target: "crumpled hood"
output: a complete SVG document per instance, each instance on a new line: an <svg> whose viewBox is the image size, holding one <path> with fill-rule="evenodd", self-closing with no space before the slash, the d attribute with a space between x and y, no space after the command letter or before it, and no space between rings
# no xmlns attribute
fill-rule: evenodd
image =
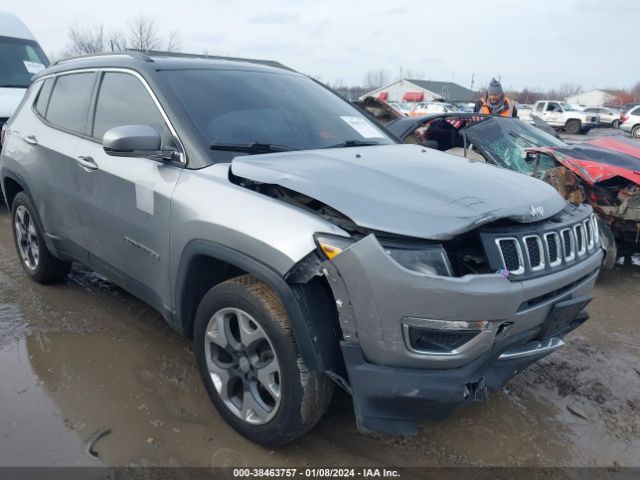
<svg viewBox="0 0 640 480"><path fill-rule="evenodd" d="M237 157L232 161L231 170L234 175L261 183L276 184L320 201L352 219L359 226L374 230L427 239L448 239L482 224L501 218L508 218L521 222L537 221L554 215L566 206L564 199L549 185L541 181L504 169L414 145L390 145L381 146L301 151ZM545 211L541 216L539 206Z"/></svg>
<svg viewBox="0 0 640 480"><path fill-rule="evenodd" d="M0 118L8 118L12 116L23 97L27 89L17 88L0 88Z"/></svg>

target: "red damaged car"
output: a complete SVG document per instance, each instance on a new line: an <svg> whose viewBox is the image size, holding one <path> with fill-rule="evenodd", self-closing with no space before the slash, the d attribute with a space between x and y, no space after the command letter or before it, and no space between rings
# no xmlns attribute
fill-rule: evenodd
<svg viewBox="0 0 640 480"><path fill-rule="evenodd" d="M619 255L630 255L640 251L640 142L618 135L571 145L551 133L513 118L496 117L464 113L446 113L416 118L398 118L385 126L396 136L407 143L416 143L460 156L465 156L473 161L483 161L536 177L553 185L570 202L590 204L600 216L600 229L607 252L604 266L611 269Z"/></svg>

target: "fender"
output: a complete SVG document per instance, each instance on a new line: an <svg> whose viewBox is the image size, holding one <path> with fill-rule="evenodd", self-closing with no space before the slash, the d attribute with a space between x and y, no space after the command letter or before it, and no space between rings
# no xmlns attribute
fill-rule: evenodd
<svg viewBox="0 0 640 480"><path fill-rule="evenodd" d="M295 339L306 366L311 369L321 371L325 370L321 349L317 346L318 339L313 325L305 314L300 293L295 293L291 286L276 272L268 266L257 260L229 247L206 240L192 240L187 244L182 253L176 277L174 290L175 307L172 321L175 326L187 334L191 332L192 326L183 305L186 283L192 261L199 256L207 256L225 262L254 276L275 290L286 309Z"/></svg>

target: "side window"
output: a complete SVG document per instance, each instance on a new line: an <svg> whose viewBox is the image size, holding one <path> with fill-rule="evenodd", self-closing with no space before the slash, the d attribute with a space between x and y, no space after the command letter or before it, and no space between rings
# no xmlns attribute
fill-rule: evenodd
<svg viewBox="0 0 640 480"><path fill-rule="evenodd" d="M46 119L53 124L72 131L80 133L86 133L86 127L89 104L95 77L95 73L78 73L58 76L53 88L46 113Z"/></svg>
<svg viewBox="0 0 640 480"><path fill-rule="evenodd" d="M640 107L637 108L631 112L631 115L640 116Z"/></svg>
<svg viewBox="0 0 640 480"><path fill-rule="evenodd" d="M45 117L47 106L48 105L52 89L54 82L54 78L49 78L43 82L35 104L35 109L41 116Z"/></svg>
<svg viewBox="0 0 640 480"><path fill-rule="evenodd" d="M557 103L553 102L549 102L546 110L549 111L561 112L562 110L560 106Z"/></svg>
<svg viewBox="0 0 640 480"><path fill-rule="evenodd" d="M543 101L536 106L536 111L541 112L544 110L544 106L545 104Z"/></svg>
<svg viewBox="0 0 640 480"><path fill-rule="evenodd" d="M163 147L172 145L173 138L161 114L149 93L139 79L130 74L122 73L114 73L106 72L102 80L95 112L92 136L97 139L101 140L107 130L118 126L131 125L148 125L154 127L161 134Z"/></svg>

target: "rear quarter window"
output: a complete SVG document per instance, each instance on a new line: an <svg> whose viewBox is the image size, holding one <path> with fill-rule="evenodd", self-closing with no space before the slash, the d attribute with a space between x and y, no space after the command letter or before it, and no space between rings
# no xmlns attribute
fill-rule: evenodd
<svg viewBox="0 0 640 480"><path fill-rule="evenodd" d="M67 74L58 76L54 85L46 112L46 119L54 125L64 129L79 133L86 134L88 112L90 100L95 78L95 73L89 73Z"/></svg>
<svg viewBox="0 0 640 480"><path fill-rule="evenodd" d="M45 117L47 108L51 93L54 82L54 78L49 78L43 82L39 92L34 106L37 112L43 117Z"/></svg>

